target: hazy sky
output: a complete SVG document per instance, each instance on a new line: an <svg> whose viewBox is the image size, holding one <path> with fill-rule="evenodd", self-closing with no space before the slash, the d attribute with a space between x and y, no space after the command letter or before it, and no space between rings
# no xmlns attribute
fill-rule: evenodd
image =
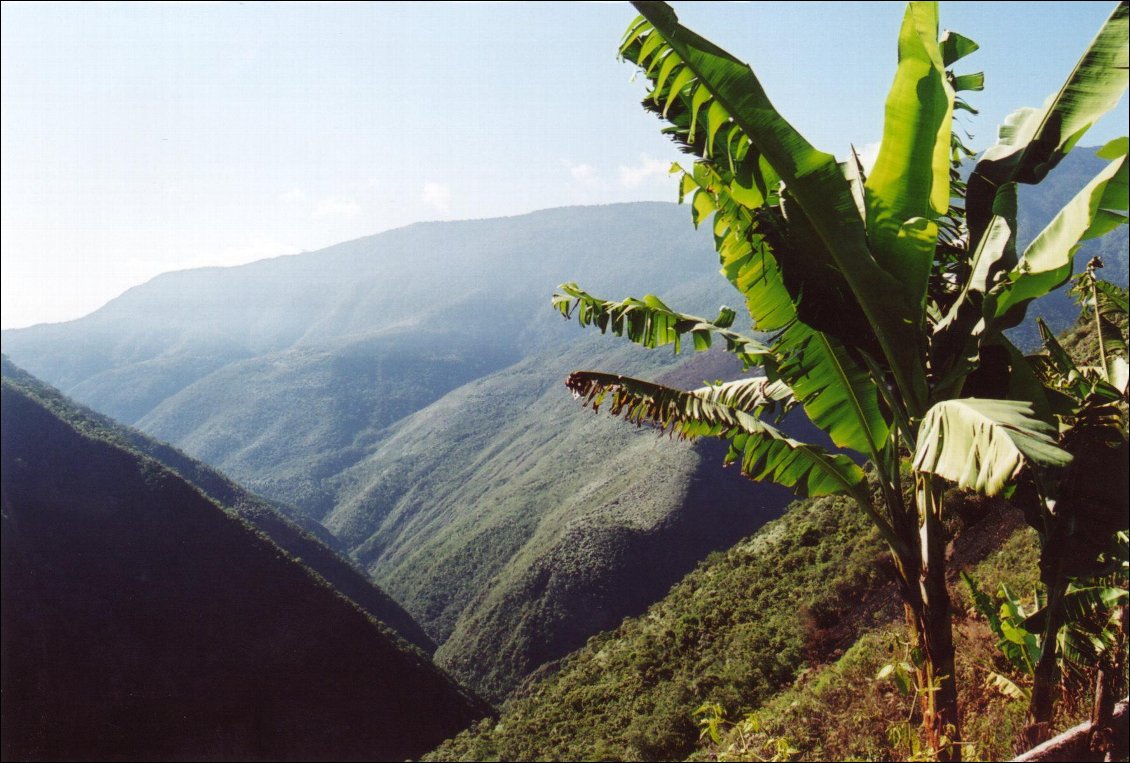
<svg viewBox="0 0 1130 763"><path fill-rule="evenodd" d="M321 247L416 221L509 215L555 206L647 199L675 200L667 166L681 155L659 133L660 123L637 106L642 86L615 56L618 39L635 12L625 3L443 4L4 4L2 11L2 324L5 328L78 317L160 272L204 265L233 264ZM819 147L842 156L851 141L864 148L880 138L883 100L893 75L902 3L674 3L685 23L752 64L778 108ZM1040 104L1062 81L1115 3L942 3L942 22L983 45L967 66L988 72L987 90L971 97L983 115L968 122L978 148L992 141L998 122L1015 107ZM1127 130L1126 100L1082 141L1093 146Z"/></svg>

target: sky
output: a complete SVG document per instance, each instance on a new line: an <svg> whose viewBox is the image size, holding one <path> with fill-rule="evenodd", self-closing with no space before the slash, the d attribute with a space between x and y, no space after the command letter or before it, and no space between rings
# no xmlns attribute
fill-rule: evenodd
<svg viewBox="0 0 1130 763"><path fill-rule="evenodd" d="M639 107L643 81L615 57L620 37L635 13L627 3L287 4L257 3L4 3L1 10L0 323L4 328L75 319L161 272L210 265L230 265L318 248L420 221L507 216L558 206L676 198L668 167L682 156L659 132L662 124ZM820 148L843 157L851 144L873 153L881 135L884 100L894 72L902 3L674 3L683 23L750 63L779 111ZM1017 107L1038 105L1060 85L1115 3L950 3L941 5L942 23L982 44L967 68L987 72L986 90L969 98L982 114L967 121L973 147L987 148L1001 119ZM1127 131L1126 97L1082 142L1095 146Z"/></svg>

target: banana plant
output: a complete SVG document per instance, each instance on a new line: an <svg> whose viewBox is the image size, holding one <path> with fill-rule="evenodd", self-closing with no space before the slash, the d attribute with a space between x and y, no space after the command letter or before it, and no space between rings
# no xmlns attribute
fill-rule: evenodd
<svg viewBox="0 0 1130 763"><path fill-rule="evenodd" d="M723 273L744 301L758 337L735 330L736 311L725 307L714 320L682 314L653 296L609 302L571 283L561 286L553 301L560 313L645 346L705 349L717 342L764 375L697 390L682 390L592 371L573 372L566 385L584 403L688 437L717 436L729 441L728 457L749 478L779 482L801 495L846 494L867 514L891 549L914 647L923 655L918 676L926 741L941 759L960 757L960 730L941 512L943 492L952 484L994 495L1011 485L1025 466L1063 467L1072 457L1057 445L1048 402L1026 361L1001 333L1022 320L1027 303L1066 282L1078 242L1126 223L1126 145L1108 148L1109 163L1020 255L1016 243L1017 184L1039 182L1118 99L1127 86L1127 3L1120 3L1067 79L1042 107L1015 112L1001 128L998 143L977 162L965 188L957 169L971 154L953 129L954 111L974 111L960 93L982 89L981 74L956 74L951 67L978 47L962 34L940 33L937 3L910 2L898 38L898 67L887 101L882 143L874 167L867 173L853 149L846 163L815 147L776 110L751 67L684 26L665 2L636 2L640 15L627 29L619 54L640 69L651 87L642 105L666 122L665 132L696 160L681 172L680 199L690 206L693 223L711 226ZM828 434L839 453L795 440L776 427L774 413L795 405ZM874 494L859 460L870 462ZM908 458L912 467L908 478L900 468Z"/></svg>
<svg viewBox="0 0 1130 763"><path fill-rule="evenodd" d="M1040 575L1047 594L1046 606L1024 624L1027 629L1040 633L1043 651L1033 670L1034 682L1023 741L1033 746L1050 736L1059 667L1064 649L1086 655L1086 639L1067 638L1070 623L1081 621L1082 601L1091 609L1112 604L1106 599L1126 590L1091 583L1111 572L1109 560L1122 558L1108 553L1111 539L1126 532L1125 500L1128 490L1126 468L1128 445L1125 405L1127 397L1127 351L1123 327L1127 320L1127 291L1096 277L1102 260L1093 258L1071 288L1083 308L1082 325L1093 324L1095 365L1078 365L1042 321L1038 321L1046 351L1030 360L1058 422L1058 442L1076 456L1067 468L1035 470L1030 489L1017 495L1029 524L1037 531L1041 546Z"/></svg>
<svg viewBox="0 0 1130 763"><path fill-rule="evenodd" d="M998 648L1014 673L1024 677L1019 683L1008 676L989 670L988 683L1006 696L1031 702L1040 690L1040 665L1049 660L1065 671L1084 677L1102 663L1118 643L1118 608L1126 606L1128 593L1125 587L1126 559L1126 533L1121 530L1115 537L1111 557L1112 574L1101 579L1067 583L1060 595L1059 626L1050 632L1046 625L1053 616L1048 595L1037 591L1033 597L1036 609L1030 615L1021 599L1003 585L995 599L981 589L979 581L963 570L961 576L969 590L975 607L998 638ZM1020 741L1028 745L1037 744L1044 739L1033 736L1027 728ZM1025 679L1032 681L1033 687L1027 688Z"/></svg>

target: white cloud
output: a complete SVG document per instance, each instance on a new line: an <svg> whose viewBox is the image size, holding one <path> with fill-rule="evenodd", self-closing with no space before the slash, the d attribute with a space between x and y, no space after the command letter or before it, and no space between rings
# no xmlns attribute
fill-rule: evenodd
<svg viewBox="0 0 1130 763"><path fill-rule="evenodd" d="M450 187L446 184L434 182L425 182L420 198L423 203L436 209L445 214L450 213L450 204L452 197L452 193Z"/></svg>
<svg viewBox="0 0 1130 763"><path fill-rule="evenodd" d="M592 165L585 163L574 165L569 167L569 172L572 178L583 185L590 186L599 184L599 180L596 169Z"/></svg>
<svg viewBox="0 0 1130 763"><path fill-rule="evenodd" d="M348 219L357 215L362 207L354 199L341 197L329 197L319 201L315 206L312 212L312 218L335 218Z"/></svg>
<svg viewBox="0 0 1130 763"><path fill-rule="evenodd" d="M295 187L279 195L280 201L291 203L301 202L306 199L306 193L301 188Z"/></svg>
<svg viewBox="0 0 1130 763"><path fill-rule="evenodd" d="M618 168L620 184L627 188L637 188L646 182L656 179L665 180L669 174L671 163L656 159L646 154L641 154L639 164L631 167L622 165Z"/></svg>

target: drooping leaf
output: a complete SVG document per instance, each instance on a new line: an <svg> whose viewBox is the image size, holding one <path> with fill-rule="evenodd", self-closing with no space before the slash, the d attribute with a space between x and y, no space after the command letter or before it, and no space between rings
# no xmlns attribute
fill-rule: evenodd
<svg viewBox="0 0 1130 763"><path fill-rule="evenodd" d="M1017 401L965 398L939 402L929 410L921 425L913 464L915 470L935 474L964 487L989 495L997 494L1016 477L1023 466L1030 463L1042 466L1067 466L1072 457L1055 443L1055 428L1033 417L1029 404Z"/></svg>
<svg viewBox="0 0 1130 763"><path fill-rule="evenodd" d="M757 481L770 481L793 489L798 495L813 496L841 493L857 495L864 478L862 470L846 456L830 454L818 447L793 440L774 427L741 409L725 405L710 398L715 395L711 387L697 394L623 376L596 372L578 371L568 377L566 384L574 395L596 410L606 403L611 414L637 424L647 423L685 438L708 436L724 437L730 441L730 460L739 460L742 474Z"/></svg>
<svg viewBox="0 0 1130 763"><path fill-rule="evenodd" d="M791 389L781 381L774 381L763 376L740 379L704 387L691 391L696 397L759 417L768 416L779 417L796 406L798 402Z"/></svg>
<svg viewBox="0 0 1130 763"><path fill-rule="evenodd" d="M988 675L988 681L989 685L996 689L1004 695L1013 699L1025 701L1029 701L1031 697L1031 690L1025 687L1022 687L1011 679L997 672L990 671Z"/></svg>

